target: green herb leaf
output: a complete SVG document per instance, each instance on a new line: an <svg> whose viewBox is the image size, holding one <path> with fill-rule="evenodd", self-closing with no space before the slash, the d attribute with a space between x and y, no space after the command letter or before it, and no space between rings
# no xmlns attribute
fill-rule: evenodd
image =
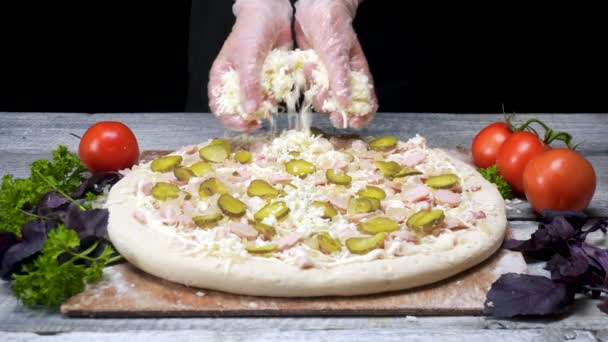
<svg viewBox="0 0 608 342"><path fill-rule="evenodd" d="M496 185L499 192L504 199L512 199L513 197L512 189L511 185L506 182L499 174L496 165L494 165L487 168L478 168L478 172L487 180L492 183Z"/></svg>
<svg viewBox="0 0 608 342"><path fill-rule="evenodd" d="M98 247L97 243L81 253L74 252L75 248L80 246L80 242L75 231L60 225L50 233L47 240L39 256L33 261L23 266L21 274L14 274L13 293L26 305L56 307L72 296L83 291L87 283L92 283L100 280L102 276L102 269L108 264L120 259L120 256L113 257L115 251L107 244L102 253L95 258L89 255ZM67 260L61 264L60 260Z"/></svg>
<svg viewBox="0 0 608 342"><path fill-rule="evenodd" d="M38 160L31 164L31 178L19 179L14 179L12 175L5 175L2 179L2 184L0 188L0 231L8 231L21 236L21 225L33 218L32 214L28 214L25 210L35 206L45 193L51 190L55 190L68 194L76 190L79 186L81 175L86 169L81 163L76 154L72 153L64 146L59 146L52 154L52 160Z"/></svg>

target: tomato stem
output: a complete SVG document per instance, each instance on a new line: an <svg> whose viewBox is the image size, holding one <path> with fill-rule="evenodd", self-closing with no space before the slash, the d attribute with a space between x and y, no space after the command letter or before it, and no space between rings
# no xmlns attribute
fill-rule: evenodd
<svg viewBox="0 0 608 342"><path fill-rule="evenodd" d="M575 150L576 146L572 144L572 137L569 133L561 131L555 131L546 124L540 120L535 118L529 119L523 123L519 126L514 126L511 122L511 116L505 116L505 120L510 127L511 127L513 132L519 132L525 130L532 132L540 137L540 135L536 129L531 125L534 123L540 125L545 131L543 142L548 145L555 141L561 141L565 143L570 150Z"/></svg>

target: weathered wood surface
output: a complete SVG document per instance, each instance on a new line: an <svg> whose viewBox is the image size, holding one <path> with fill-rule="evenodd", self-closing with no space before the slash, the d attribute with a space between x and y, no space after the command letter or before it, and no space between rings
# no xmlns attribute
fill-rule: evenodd
<svg viewBox="0 0 608 342"><path fill-rule="evenodd" d="M7 283L0 282L0 331L13 332L0 334L0 340L34 340L44 338L62 340L155 340L177 339L218 340L256 339L265 341L280 340L391 340L457 340L484 341L498 339L508 341L608 340L608 316L597 310L598 301L588 300L576 302L574 314L550 319L528 319L506 320L477 316L421 317L398 316L382 317L310 317L304 318L282 317L238 318L106 319L69 318L50 311L29 309L20 305L11 294ZM224 135L224 128L209 114L58 114L0 113L0 174L13 173L18 176L26 175L29 162L50 155L50 150L59 144L65 144L73 150L77 150L78 140L68 133L81 135L91 123L104 120L118 120L127 123L135 132L143 149L172 149L211 137ZM430 146L448 148L467 147L475 133L485 124L501 119L500 115L402 114L380 113L363 135L393 134L405 139L417 133L428 137ZM604 133L608 123L608 114L546 114L536 116L556 128L567 130L584 143L579 149L594 164L598 178L598 188L589 212L596 216L608 217L608 136ZM516 237L531 234L536 228L533 216L525 203L514 205L508 214ZM327 120L315 118L315 125L327 129ZM528 265L533 271L542 272L542 264ZM49 337L37 335L31 332L44 334L65 333Z"/></svg>

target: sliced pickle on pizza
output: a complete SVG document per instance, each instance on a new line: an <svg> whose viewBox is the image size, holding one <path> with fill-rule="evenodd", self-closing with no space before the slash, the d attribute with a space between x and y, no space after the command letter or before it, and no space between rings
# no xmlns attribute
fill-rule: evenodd
<svg viewBox="0 0 608 342"><path fill-rule="evenodd" d="M250 242L246 242L245 244L245 248L249 253L258 254L266 254L274 252L277 250L277 246L278 245L270 243L272 244L257 245L254 243Z"/></svg>
<svg viewBox="0 0 608 342"><path fill-rule="evenodd" d="M286 204L286 203L282 201L277 201L279 202L274 202L266 205L259 210L259 211L254 214L254 220L261 221L268 217L272 215L278 220L284 217L288 214L290 210Z"/></svg>
<svg viewBox="0 0 608 342"><path fill-rule="evenodd" d="M247 189L248 196L253 197L257 196L264 198L273 198L279 195L280 191L267 182L263 180L255 179L250 184Z"/></svg>
<svg viewBox="0 0 608 342"><path fill-rule="evenodd" d="M323 213L321 217L322 218L326 219L330 219L336 216L338 213L334 206L327 202L319 201L315 201L311 204L315 207L323 209Z"/></svg>
<svg viewBox="0 0 608 342"><path fill-rule="evenodd" d="M199 177L207 173L213 172L214 171L213 167L210 163L202 161L200 161L195 163L190 166L190 170L195 174L195 176Z"/></svg>
<svg viewBox="0 0 608 342"><path fill-rule="evenodd" d="M400 178L415 175L419 175L423 174L422 172L414 168L410 167L402 167L397 173L393 175L393 178Z"/></svg>
<svg viewBox="0 0 608 342"><path fill-rule="evenodd" d="M397 163L393 161L374 161L374 166L380 170L383 176L390 178L394 177L395 175L401 171L402 167Z"/></svg>
<svg viewBox="0 0 608 342"><path fill-rule="evenodd" d="M276 230L273 226L267 225L263 223L254 221L250 221L249 224L263 236L265 240L272 240L273 237L276 236Z"/></svg>
<svg viewBox="0 0 608 342"><path fill-rule="evenodd" d="M187 182L191 179L189 178L195 177L195 176L194 172L190 169L185 167L178 167L173 170L174 176L180 181Z"/></svg>
<svg viewBox="0 0 608 342"><path fill-rule="evenodd" d="M215 194L219 194L221 195L226 194L230 191L227 186L216 178L211 178L206 180L199 185L199 196L202 198L209 197Z"/></svg>
<svg viewBox="0 0 608 342"><path fill-rule="evenodd" d="M216 138L212 140L207 146L221 146L226 150L227 154L230 154L232 151L232 145L229 139L223 138Z"/></svg>
<svg viewBox="0 0 608 342"><path fill-rule="evenodd" d="M374 234L382 232L390 232L395 231L399 229L399 224L394 220L390 218L386 217L376 217L365 221L359 222L357 225L358 230L364 233L370 234Z"/></svg>
<svg viewBox="0 0 608 342"><path fill-rule="evenodd" d="M375 249L382 248L387 234L386 232L382 232L370 237L360 237L350 238L346 240L346 245L349 251L354 254L366 254Z"/></svg>
<svg viewBox="0 0 608 342"><path fill-rule="evenodd" d="M394 136L384 136L371 140L368 145L372 150L377 151L388 151L393 149L397 146L398 138Z"/></svg>
<svg viewBox="0 0 608 342"><path fill-rule="evenodd" d="M369 198L361 197L358 198L352 197L349 200L347 207L347 214L352 215L363 213L366 213L374 211L372 202Z"/></svg>
<svg viewBox="0 0 608 342"><path fill-rule="evenodd" d="M180 156L166 156L155 159L152 162L150 166L152 172L159 172L163 173L171 171L181 164L183 158Z"/></svg>
<svg viewBox="0 0 608 342"><path fill-rule="evenodd" d="M162 200L163 201L172 198L178 198L181 192L180 188L176 185L171 183L162 182L158 182L152 187L151 192L152 197L158 200Z"/></svg>
<svg viewBox="0 0 608 342"><path fill-rule="evenodd" d="M209 228L215 226L223 217L224 216L220 213L218 212L206 215L194 216L192 219L195 224L199 227L204 228Z"/></svg>
<svg viewBox="0 0 608 342"><path fill-rule="evenodd" d="M327 254L332 254L338 252L340 252L342 248L342 244L339 239L333 238L328 232L323 232L316 235L315 238L317 240L318 248L322 253Z"/></svg>
<svg viewBox="0 0 608 342"><path fill-rule="evenodd" d="M352 179L353 178L345 173L337 173L333 170L329 168L326 172L326 177L328 181L328 182L339 185L347 185L351 183Z"/></svg>
<svg viewBox="0 0 608 342"><path fill-rule="evenodd" d="M199 150L199 155L203 160L214 163L220 163L228 158L229 154L224 146L220 145L207 145Z"/></svg>
<svg viewBox="0 0 608 342"><path fill-rule="evenodd" d="M380 188L375 186L374 186L369 185L364 188L361 189L356 193L360 196L368 198L373 198L378 200L382 200L386 198L386 192Z"/></svg>
<svg viewBox="0 0 608 342"><path fill-rule="evenodd" d="M316 171L314 164L302 159L293 159L288 161L285 165L286 172L297 177L304 178L309 175Z"/></svg>
<svg viewBox="0 0 608 342"><path fill-rule="evenodd" d="M252 154L248 151L245 151L244 150L236 152L234 157L236 161L242 164L246 164L251 162L252 158Z"/></svg>
<svg viewBox="0 0 608 342"><path fill-rule="evenodd" d="M437 209L433 210L422 210L417 212L408 218L406 225L411 229L421 233L429 233L438 225L443 222L445 218L444 211Z"/></svg>
<svg viewBox="0 0 608 342"><path fill-rule="evenodd" d="M219 198L217 202L218 206L223 213L228 216L234 217L238 217L243 216L246 212L247 208L246 204L232 196L227 194L222 194Z"/></svg>
<svg viewBox="0 0 608 342"><path fill-rule="evenodd" d="M431 177L426 181L426 185L432 188L437 189L448 189L453 187L459 184L459 178L457 175L449 173Z"/></svg>

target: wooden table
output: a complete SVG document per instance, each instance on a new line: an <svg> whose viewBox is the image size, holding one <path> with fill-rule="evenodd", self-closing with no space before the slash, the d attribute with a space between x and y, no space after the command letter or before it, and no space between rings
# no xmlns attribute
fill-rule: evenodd
<svg viewBox="0 0 608 342"><path fill-rule="evenodd" d="M596 308L596 302L589 300L577 302L575 314L557 319L534 319L502 320L486 317L336 317L328 318L316 317L300 318L286 317L264 318L186 318L164 319L78 319L62 317L59 313L28 309L16 302L7 283L0 281L0 340L55 340L60 341L81 340L147 341L159 339L190 340L221 340L300 341L326 340L363 341L387 340L446 341L557 341L566 340L585 341L608 340L608 317ZM227 134L221 124L209 114L84 114L0 113L0 175L11 173L18 177L27 176L29 162L50 156L50 150L61 144L67 145L72 151L77 151L78 140L69 133L81 135L89 125L102 120L119 120L130 126L137 136L142 149L171 149ZM467 148L476 132L486 124L501 119L501 115L474 115L454 114L380 113L362 135L395 135L405 139L418 133L426 137L432 147ZM594 165L598 178L598 187L588 213L596 217L608 217L608 114L545 114L536 116L556 129L567 130L575 136L575 142L583 142L579 149ZM510 205L508 215L516 236L521 238L530 234L536 229L535 217L526 202ZM313 124L323 129L329 129L328 119L316 117ZM531 265L532 272L542 273L542 265ZM598 243L605 242L602 236Z"/></svg>

